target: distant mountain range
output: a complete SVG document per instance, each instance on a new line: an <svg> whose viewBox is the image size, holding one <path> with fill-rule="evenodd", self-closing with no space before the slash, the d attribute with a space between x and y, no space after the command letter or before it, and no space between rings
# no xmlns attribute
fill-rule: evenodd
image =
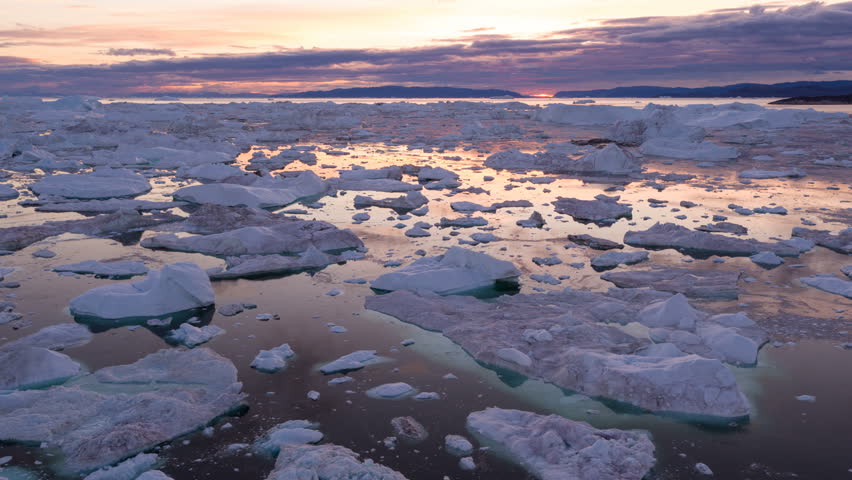
<svg viewBox="0 0 852 480"><path fill-rule="evenodd" d="M781 97L841 95L852 94L852 81L830 81L826 82L791 82L768 85L764 84L746 83L723 86L716 86L696 88L649 86L620 87L609 89L574 91L559 91L553 97L560 98L593 97L606 98L618 97L639 98L676 97L682 98L695 97L724 97L728 98L739 97Z"/></svg>
<svg viewBox="0 0 852 480"><path fill-rule="evenodd" d="M519 98L525 96L516 92L498 89L475 89L451 87L410 87L391 85L386 86L355 88L346 88L318 91L311 91L273 95L273 97L296 98L476 98L505 97Z"/></svg>
<svg viewBox="0 0 852 480"><path fill-rule="evenodd" d="M560 91L555 94L554 98L582 98L587 97L610 98L616 97L637 98L654 98L665 97L688 98L714 97L729 98L741 97L748 98L773 98L852 95L852 81L801 82L771 84L744 83L731 85L694 88L650 86L634 86L592 90ZM500 89L479 89L452 87L409 87L394 85L375 86L377 87L347 88L273 94L247 93L225 93L206 91L186 92L141 92L127 96L156 98L165 95L181 98L318 98L387 98L391 99L486 98L498 97L507 98L529 98L527 96L514 91ZM62 96L61 94L29 93L38 96Z"/></svg>

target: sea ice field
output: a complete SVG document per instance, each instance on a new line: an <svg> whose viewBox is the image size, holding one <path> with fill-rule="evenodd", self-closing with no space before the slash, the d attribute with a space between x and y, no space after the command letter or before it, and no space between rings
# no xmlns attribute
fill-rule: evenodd
<svg viewBox="0 0 852 480"><path fill-rule="evenodd" d="M852 334L852 121L849 112L775 108L747 103L619 105L467 101L397 102L132 103L77 96L54 99L0 97L0 479L177 480L203 479L342 480L542 479L832 479L852 476Z"/></svg>

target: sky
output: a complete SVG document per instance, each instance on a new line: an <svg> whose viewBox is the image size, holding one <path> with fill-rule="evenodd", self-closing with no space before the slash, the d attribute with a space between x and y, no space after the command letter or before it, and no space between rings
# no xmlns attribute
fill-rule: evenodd
<svg viewBox="0 0 852 480"><path fill-rule="evenodd" d="M607 0L504 0L253 0L0 0L0 94L90 94L116 96L145 93L175 94L205 91L275 93L390 84L508 89L530 94L636 85L703 86L745 82L774 83L787 81L852 79L852 2L787 2L759 3L731 0L647 1Z"/></svg>

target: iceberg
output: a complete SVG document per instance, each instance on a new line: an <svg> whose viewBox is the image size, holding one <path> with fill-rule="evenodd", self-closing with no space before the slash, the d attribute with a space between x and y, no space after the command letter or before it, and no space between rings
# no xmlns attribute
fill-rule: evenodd
<svg viewBox="0 0 852 480"><path fill-rule="evenodd" d="M555 415L545 416L523 411L494 408L471 413L467 418L467 428L487 442L497 444L534 475L543 480L642 480L655 464L654 445L646 432L613 429L599 430L586 423L571 420Z"/></svg>
<svg viewBox="0 0 852 480"><path fill-rule="evenodd" d="M71 300L70 308L72 315L116 319L131 317L155 317L191 309L209 306L214 303L214 294L207 274L194 264L185 261L165 266L162 270L149 272L147 279L134 283L126 283L97 287Z"/></svg>
<svg viewBox="0 0 852 480"><path fill-rule="evenodd" d="M429 291L442 295L456 294L481 288L493 287L497 283L516 283L520 271L510 262L498 260L483 253L452 246L445 254L434 257L424 257L403 268L381 276L371 282L371 287L378 290L390 291L399 290L422 290Z"/></svg>
<svg viewBox="0 0 852 480"><path fill-rule="evenodd" d="M116 197L130 197L139 195L150 190L151 186L145 177L125 169L117 169L99 168L88 174L51 175L30 185L30 189L38 196L49 195L78 199L102 199Z"/></svg>

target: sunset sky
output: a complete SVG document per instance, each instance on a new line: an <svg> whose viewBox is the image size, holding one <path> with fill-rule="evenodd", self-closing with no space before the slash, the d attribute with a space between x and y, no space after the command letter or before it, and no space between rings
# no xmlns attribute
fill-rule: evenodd
<svg viewBox="0 0 852 480"><path fill-rule="evenodd" d="M795 80L852 79L852 2L796 3L763 3L724 0L656 1L600 0L596 1L536 0L509 2L478 0L342 0L237 2L225 0L0 0L0 93L77 93L116 95L144 92L177 93L188 91L255 92L267 93L389 84L505 88L529 94L631 85L701 86L745 82L773 83Z"/></svg>

